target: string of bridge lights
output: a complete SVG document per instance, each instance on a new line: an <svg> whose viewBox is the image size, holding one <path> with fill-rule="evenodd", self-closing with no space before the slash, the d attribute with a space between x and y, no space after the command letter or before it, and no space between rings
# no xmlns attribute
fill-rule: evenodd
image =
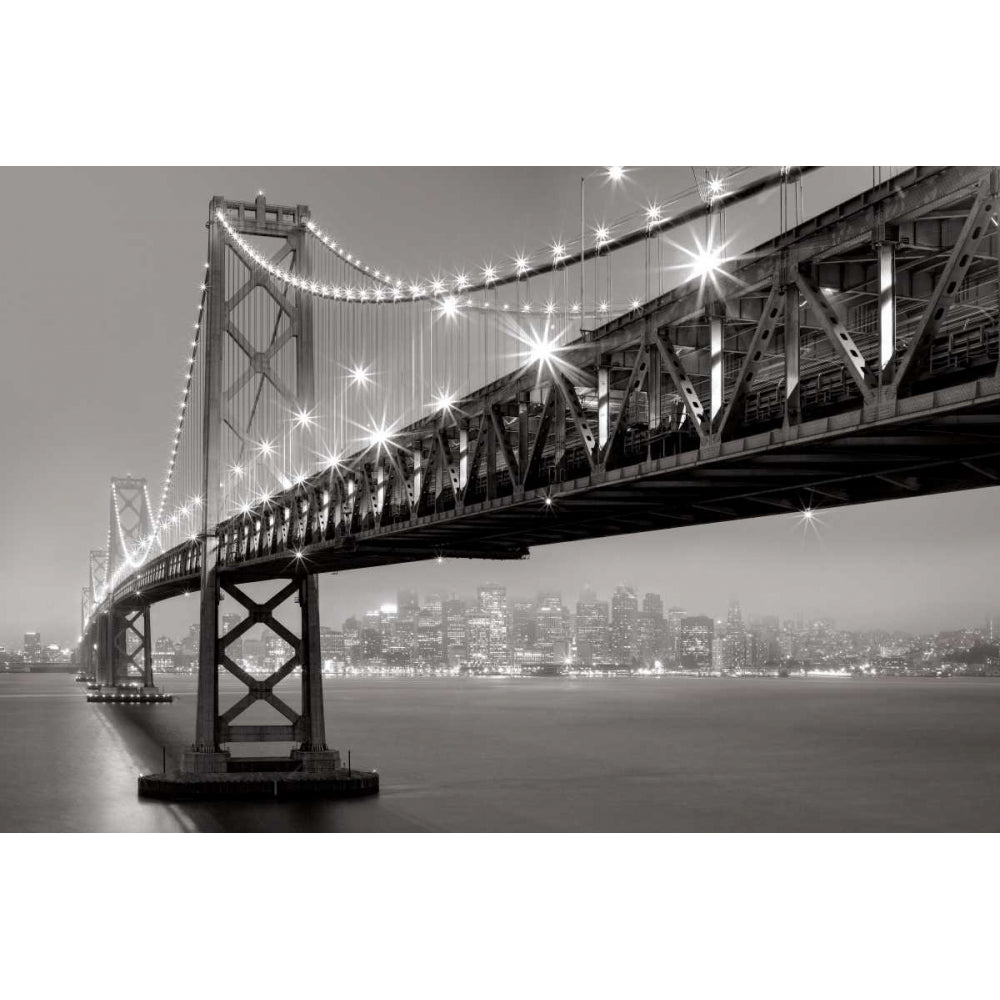
<svg viewBox="0 0 1000 1000"><path fill-rule="evenodd" d="M422 289L430 289L431 294L437 296L444 294L450 281L451 291L460 292L471 286L468 270L460 269L448 283L439 277L406 282L366 263L349 251L310 219L306 224L308 230L328 249L349 264L379 281L386 287L369 289L351 286L339 287L319 285L318 294L328 297L380 302L419 298L426 294ZM707 205L711 206L728 195L728 182L748 168L740 166L723 175L710 176L703 180L696 179L694 187L683 190L668 201L668 206L696 192ZM500 281L527 275L532 269L532 257L521 253L509 258L514 267L503 275L491 261L479 270L480 283L487 287ZM561 240L550 244L544 254L551 254L551 264L573 264L579 260L578 240L565 245ZM611 234L616 227L630 221L633 216L627 216L616 223L591 227L592 243L600 249L614 242ZM654 202L647 205L644 211L644 225L647 233L670 221L670 216L663 216L664 206ZM626 168L618 166L606 167L606 177L617 184L625 177ZM490 309L489 303L477 304L470 300L467 305L475 308ZM310 281L308 290L313 292L315 283ZM247 243L253 259L256 251ZM234 230L223 220L231 234ZM576 248L573 254L568 253L571 246Z"/></svg>
<svg viewBox="0 0 1000 1000"><path fill-rule="evenodd" d="M131 550L126 539L119 509L117 487L114 481L112 481L112 500L121 548L127 562L134 570L143 564L156 538L155 532L140 540L138 546ZM151 509L148 488L144 482L143 487L144 498L147 510ZM135 554L141 551L141 555L136 559ZM109 552L110 550L110 526L109 528Z"/></svg>
<svg viewBox="0 0 1000 1000"><path fill-rule="evenodd" d="M579 262L579 239L566 244L559 239L535 254L518 253L510 258L510 266L502 270L491 261L478 270L476 283L470 280L470 270L461 269L448 279L437 277L404 281L361 261L310 219L306 228L321 244L351 265L381 283L373 286L332 284L297 274L274 263L235 229L221 208L215 215L235 245L255 264L280 281L318 298L376 304L435 298L445 315L455 315L462 308L486 311L510 311L509 304L494 304L461 298L461 293L476 286L487 289L500 283L529 277L538 266L570 266ZM591 247L600 251L611 247L618 239L627 238L641 231L651 234L671 220L659 203L651 203L645 208L643 229L631 229L617 238L614 231L629 219L591 227ZM715 176L707 179L703 193L700 183L696 189L709 207L728 195L727 182L738 170L727 176ZM579 313L580 303L565 305L549 302L543 310L534 310L529 302L516 311L536 315L551 315L557 312ZM625 176L625 167L608 167L606 177L617 182ZM599 314L613 311L612 303L602 302L595 308Z"/></svg>
<svg viewBox="0 0 1000 1000"><path fill-rule="evenodd" d="M170 456L152 529L146 549L146 556L153 544L159 541L164 530L178 523L181 516L190 517L194 510L201 507L201 497L193 497L184 507L180 507L168 518L164 518L166 505L176 465L180 442L190 397L193 377L207 300L208 282L207 272L210 265L207 261L204 265L206 276L199 286L201 294L197 307L197 317L192 326L193 332L184 379L184 385L179 404L178 418L172 443Z"/></svg>

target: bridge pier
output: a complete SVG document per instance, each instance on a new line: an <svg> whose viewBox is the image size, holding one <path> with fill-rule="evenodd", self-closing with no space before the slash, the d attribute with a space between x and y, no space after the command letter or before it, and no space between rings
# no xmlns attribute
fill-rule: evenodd
<svg viewBox="0 0 1000 1000"><path fill-rule="evenodd" d="M196 742L183 757L182 770L196 774L227 773L238 763L224 747L228 743L297 742L289 757L289 769L312 772L335 772L341 764L339 751L329 749L326 742L319 626L318 585L314 574L288 580L269 600L257 602L235 584L215 579L215 585L202 602L202 649L209 657L199 662L199 679ZM264 680L251 676L227 654L228 647L256 624L262 624L293 649L289 659ZM282 724L238 724L235 720L259 700L271 705L288 721ZM223 713L219 713L219 669L223 669L245 685L246 693ZM220 634L218 608L223 593L236 600L247 612L242 622L225 634ZM277 694L277 686L298 666L301 671L301 709L298 713ZM300 607L300 627L298 637L274 617L275 610L292 597Z"/></svg>
<svg viewBox="0 0 1000 1000"><path fill-rule="evenodd" d="M98 685L109 685L113 684L112 673L112 628L110 620L110 614L106 612L101 612L95 615L96 651L96 661L95 678Z"/></svg>
<svg viewBox="0 0 1000 1000"><path fill-rule="evenodd" d="M216 571L210 575L212 586L202 601L202 649L211 655L199 664L197 741L183 756L180 771L139 778L139 792L141 796L168 799L351 797L376 793L380 785L377 773L343 768L340 753L326 744L319 624L318 585L316 575L302 575L286 581L272 597L257 601L236 584L219 578ZM265 679L250 676L227 652L230 645L259 623L284 640L293 650L288 659ZM273 741L297 744L287 757L233 756L226 746L231 743L260 743ZM220 715L218 705L220 668L242 682L247 691ZM218 606L224 593L245 608L246 617L226 634L220 634ZM286 718L286 723L240 724L235 720L260 700L268 704ZM297 666L301 668L301 709L297 713L275 690ZM299 605L299 636L273 617L280 606L293 598Z"/></svg>

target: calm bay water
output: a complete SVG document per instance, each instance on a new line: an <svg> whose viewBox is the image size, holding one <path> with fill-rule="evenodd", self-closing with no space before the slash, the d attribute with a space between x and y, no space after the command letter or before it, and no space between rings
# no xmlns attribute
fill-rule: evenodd
<svg viewBox="0 0 1000 1000"><path fill-rule="evenodd" d="M163 746L174 763L194 736L194 678L164 678L164 687L178 696L173 705L138 707L89 706L71 675L0 675L0 831L422 831L1000 830L1000 679L903 680L541 679L337 679L325 681L328 740L362 768L378 767L383 787L378 798L351 802L178 805L138 801L136 774L160 769Z"/></svg>

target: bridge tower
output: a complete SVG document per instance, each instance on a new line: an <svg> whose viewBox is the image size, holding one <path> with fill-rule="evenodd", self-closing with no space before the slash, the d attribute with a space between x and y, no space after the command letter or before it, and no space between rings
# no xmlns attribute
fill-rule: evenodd
<svg viewBox="0 0 1000 1000"><path fill-rule="evenodd" d="M200 631L196 740L181 764L184 772L226 772L229 768L228 743L292 742L294 766L306 771L331 771L339 767L339 754L326 746L319 639L318 589L316 576L291 559L286 582L270 599L260 604L242 589L243 580L220 575L218 526L226 514L222 507L226 448L253 446L255 405L248 423L236 403L246 386L268 391L286 417L314 412L316 390L312 308L306 291L281 283L256 263L247 251L251 244L292 274L309 274L306 206L275 206L260 195L252 202L233 202L217 195L210 204L206 315L203 321L203 501L201 530ZM228 645L260 623L282 638L293 649L288 661L263 681L250 676L226 652ZM259 700L268 704L284 716L284 724L240 725L234 720ZM246 686L246 693L225 712L219 712L219 669L224 669ZM220 634L219 605L224 592L242 606L247 616L226 635ZM301 667L301 710L297 711L278 696L274 688L297 667ZM277 607L293 597L300 606L298 637L273 617ZM254 299L262 305L250 318L239 307ZM311 441L299 445L311 451ZM285 358L280 371L276 359Z"/></svg>
<svg viewBox="0 0 1000 1000"><path fill-rule="evenodd" d="M104 685L117 686L130 681L139 682L145 687L153 687L150 610L148 603L134 599L128 603L119 602L105 615L103 625L106 632L103 655L98 661L99 679ZM112 477L109 508L109 544L105 568L106 580L113 589L116 572L131 563L141 561L153 531L147 483L144 478Z"/></svg>
<svg viewBox="0 0 1000 1000"><path fill-rule="evenodd" d="M88 612L91 616L89 625L83 633L82 643L85 648L88 675L93 677L97 682L102 682L106 674L107 660L100 656L107 637L107 615L102 613L94 613L103 598L109 577L108 570L108 551L104 549L91 549L89 555L89 587L86 588L89 598Z"/></svg>

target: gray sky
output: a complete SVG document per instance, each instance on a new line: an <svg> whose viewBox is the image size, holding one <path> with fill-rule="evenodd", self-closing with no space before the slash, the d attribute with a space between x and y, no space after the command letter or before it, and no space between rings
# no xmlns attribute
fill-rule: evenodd
<svg viewBox="0 0 1000 1000"><path fill-rule="evenodd" d="M542 246L579 227L579 168L392 168L3 169L6 236L0 251L0 422L5 485L0 513L0 643L19 647L25 629L41 629L44 641L70 642L77 637L80 589L86 581L89 549L105 545L111 475L146 475L155 499L168 453L175 405L201 279L208 202L213 194L250 198L262 187L273 201L308 204L316 221L357 253L396 273L447 269ZM804 537L791 518L775 517L537 549L526 564L423 564L322 578L324 621L338 626L345 616L393 598L397 587L470 593L486 579L505 583L513 594L532 594L541 586L560 589L570 603L586 581L605 593L623 581L694 611L721 615L730 596L739 596L748 612L830 615L846 626L881 626L922 629L977 622L1000 607L995 587L1000 541L994 528L1000 492L990 489L824 512L820 538ZM587 190L594 217L613 218L691 184L690 167L636 169L622 191ZM806 181L807 216L857 191L870 180L870 167L828 169ZM191 599L154 608L155 633L178 634L195 615ZM778 220L775 200L757 205L758 224L739 234L744 246L773 235Z"/></svg>

